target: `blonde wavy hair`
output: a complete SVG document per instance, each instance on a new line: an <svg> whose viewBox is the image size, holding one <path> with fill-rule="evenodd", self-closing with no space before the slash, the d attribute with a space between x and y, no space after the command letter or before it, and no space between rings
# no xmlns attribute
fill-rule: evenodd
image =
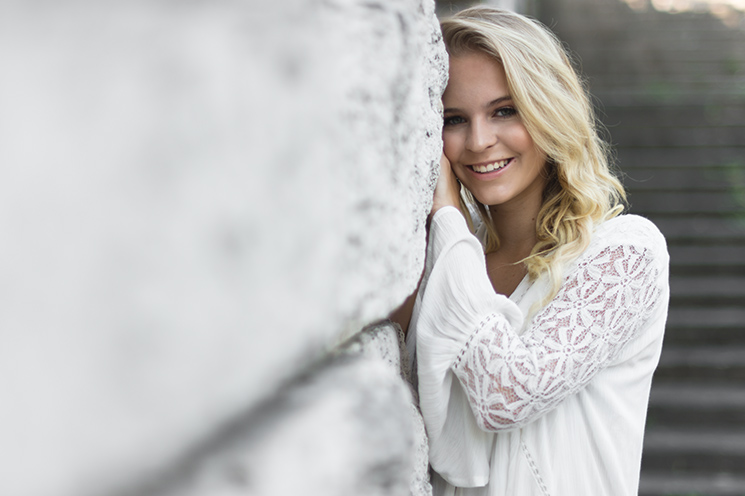
<svg viewBox="0 0 745 496"><path fill-rule="evenodd" d="M535 143L547 156L548 182L543 195L543 202L536 221L537 242L528 257L523 260L532 280L544 273L548 274L551 288L542 303L546 303L556 295L562 283L564 265L574 259L587 248L594 225L617 215L624 210L626 199L624 188L610 168L610 148L598 133L601 128L595 117L589 94L574 68L562 44L550 30L538 22L519 14L485 6L478 6L464 10L441 22L445 45L451 57L477 52L490 56L503 66L512 99L525 127ZM464 191L467 201L476 207L486 228L486 253L497 250L500 242L486 206L477 202L469 192Z"/></svg>

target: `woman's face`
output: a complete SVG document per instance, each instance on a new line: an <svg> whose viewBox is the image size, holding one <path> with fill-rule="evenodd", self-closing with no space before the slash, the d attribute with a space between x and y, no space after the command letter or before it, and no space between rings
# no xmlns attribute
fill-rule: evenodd
<svg viewBox="0 0 745 496"><path fill-rule="evenodd" d="M483 54L476 52L450 58L449 82L443 95L444 113L444 126L443 130L444 152L449 160L456 175L478 201L486 205L522 204L526 201L540 203L546 182L543 172L546 161L545 155L537 148L522 121L511 98L504 70L500 64Z"/></svg>

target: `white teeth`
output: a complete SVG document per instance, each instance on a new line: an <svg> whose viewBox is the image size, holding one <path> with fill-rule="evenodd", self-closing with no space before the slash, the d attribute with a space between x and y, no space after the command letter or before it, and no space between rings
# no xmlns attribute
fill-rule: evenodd
<svg viewBox="0 0 745 496"><path fill-rule="evenodd" d="M510 159L505 159L507 160L498 161L484 165L476 165L472 166L472 169L477 172L482 173L490 172L502 168L508 163Z"/></svg>

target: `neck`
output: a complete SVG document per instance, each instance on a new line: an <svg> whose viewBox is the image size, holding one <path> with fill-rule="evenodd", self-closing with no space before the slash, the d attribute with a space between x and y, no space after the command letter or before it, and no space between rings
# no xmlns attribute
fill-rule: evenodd
<svg viewBox="0 0 745 496"><path fill-rule="evenodd" d="M527 257L537 241L536 228L536 219L541 206L541 198L537 197L524 202L514 204L490 206L492 221L500 240L500 251L514 255L515 261Z"/></svg>

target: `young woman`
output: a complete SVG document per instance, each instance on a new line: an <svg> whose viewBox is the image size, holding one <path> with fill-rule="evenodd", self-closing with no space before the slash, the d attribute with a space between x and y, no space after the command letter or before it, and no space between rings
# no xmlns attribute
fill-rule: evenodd
<svg viewBox="0 0 745 496"><path fill-rule="evenodd" d="M470 8L441 23L450 59L450 79L444 95L444 156L431 214L427 261L407 336L410 355L415 356L421 407L430 441L430 457L435 495L588 496L637 494L645 418L652 375L659 360L668 303L668 256L664 239L652 223L638 216L620 215L625 197L621 183L609 172L607 149L597 134L591 104L560 42L543 25L517 14L485 7Z"/></svg>

